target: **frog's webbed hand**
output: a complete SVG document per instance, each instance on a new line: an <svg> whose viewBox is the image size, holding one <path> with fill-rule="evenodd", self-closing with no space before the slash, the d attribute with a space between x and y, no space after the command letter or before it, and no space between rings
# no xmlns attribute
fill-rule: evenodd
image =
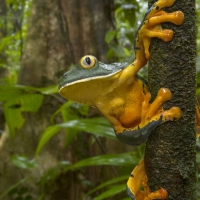
<svg viewBox="0 0 200 200"><path fill-rule="evenodd" d="M163 200L167 198L168 194L166 190L162 188L153 192L150 192L150 190L147 184L147 178L145 170L144 160L142 159L139 164L135 167L130 176L127 183L127 192L131 199L134 200L148 200L157 199L161 199ZM141 186L143 186L144 190L141 190Z"/></svg>
<svg viewBox="0 0 200 200"><path fill-rule="evenodd" d="M150 56L149 50L150 42L152 37L156 37L161 39L166 42L170 41L172 39L173 35L173 31L169 29L162 30L160 24L164 22L169 22L173 23L177 25L181 25L182 23L184 18L184 14L180 11L178 11L170 13L167 13L161 9L165 8L163 7L169 7L173 5L174 1L175 0L159 0L149 9L144 18L142 23L138 30L135 40L135 61L131 64L135 66L134 67L135 75L146 63Z"/></svg>
<svg viewBox="0 0 200 200"><path fill-rule="evenodd" d="M134 146L139 145L145 142L148 138L151 133L156 126L167 121L174 121L178 120L181 116L181 112L180 108L176 107L172 107L171 109L167 110L163 110L162 105L165 102L171 99L171 93L169 89L165 88L160 88L157 95L156 99L150 104L149 102L151 98L150 92L146 93L142 106L141 121L136 127L129 129L125 129L125 127L123 131L117 131L116 129L116 137L121 141L127 144L134 145Z"/></svg>

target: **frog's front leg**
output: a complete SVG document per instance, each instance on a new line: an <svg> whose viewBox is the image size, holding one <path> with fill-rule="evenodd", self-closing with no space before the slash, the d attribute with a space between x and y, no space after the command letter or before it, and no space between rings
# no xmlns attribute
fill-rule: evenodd
<svg viewBox="0 0 200 200"><path fill-rule="evenodd" d="M148 138L151 133L156 126L167 121L174 121L178 120L181 116L181 112L180 108L176 107L172 107L172 108L168 110L164 110L162 106L164 102L165 102L171 99L171 93L169 89L165 88L161 88L158 92L157 96L153 103L149 103L151 98L151 97L150 93L146 93L144 100L142 104L141 121L138 125L138 126L131 128L125 128L122 130L121 126L119 129L115 128L116 137L121 141L127 144L133 145L136 146L141 144L145 142Z"/></svg>
<svg viewBox="0 0 200 200"><path fill-rule="evenodd" d="M144 160L142 159L139 164L135 167L130 176L127 183L127 192L129 196L130 196L132 200L143 200L162 199L166 199L168 195L167 191L166 190L162 188L153 192L150 192L150 190L147 184L147 176L146 176ZM141 190L141 186L143 186L143 190Z"/></svg>
<svg viewBox="0 0 200 200"><path fill-rule="evenodd" d="M165 7L169 7L173 5L174 1L175 0L158 0L149 10L146 14L144 19L140 27L139 27L135 41L135 51L136 57L133 63L132 62L132 66L134 66L134 70L135 74L146 64L150 56L149 49L150 42L152 37L156 37L161 39L166 42L170 41L172 39L173 35L173 31L168 29L164 30L163 31L160 25L160 24L164 22L169 22L173 23L177 25L181 25L183 21L184 17L184 15L181 11L177 11L172 13L167 13L161 9Z"/></svg>

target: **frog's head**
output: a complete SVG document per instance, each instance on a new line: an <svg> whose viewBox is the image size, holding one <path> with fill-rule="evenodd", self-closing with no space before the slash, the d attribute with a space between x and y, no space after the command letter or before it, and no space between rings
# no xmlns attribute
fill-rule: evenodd
<svg viewBox="0 0 200 200"><path fill-rule="evenodd" d="M67 72L60 78L59 83L59 92L64 98L78 102L84 103L87 104L92 105L93 100L99 95L103 94L105 90L109 91L108 87L110 87L120 74L120 73L127 65L127 63L121 63L105 64L98 61L95 57L90 55L85 55L87 56L82 57L80 61L74 68Z"/></svg>

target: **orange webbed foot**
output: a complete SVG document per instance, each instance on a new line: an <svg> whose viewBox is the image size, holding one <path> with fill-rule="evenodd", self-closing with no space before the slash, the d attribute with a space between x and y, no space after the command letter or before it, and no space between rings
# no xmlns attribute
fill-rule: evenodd
<svg viewBox="0 0 200 200"><path fill-rule="evenodd" d="M142 127L148 124L153 121L156 121L161 120L161 124L162 123L166 121L177 121L181 116L181 112L180 108L176 107L172 107L171 109L167 110L163 110L163 109L162 105L167 101L171 99L172 95L170 90L166 88L160 88L159 90L156 98L151 104L149 103L150 99L150 95L148 92L145 96L144 101L142 105L142 111L141 120L141 124L138 126Z"/></svg>
<svg viewBox="0 0 200 200"><path fill-rule="evenodd" d="M146 200L151 200L156 199L163 200L167 199L168 195L168 192L163 188L162 188L158 190L150 193L148 196L143 199Z"/></svg>

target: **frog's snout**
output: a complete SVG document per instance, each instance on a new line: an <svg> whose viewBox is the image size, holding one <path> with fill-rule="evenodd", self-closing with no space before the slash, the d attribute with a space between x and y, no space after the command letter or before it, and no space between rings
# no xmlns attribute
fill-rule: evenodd
<svg viewBox="0 0 200 200"><path fill-rule="evenodd" d="M65 78L69 75L66 73L68 72L64 73L62 77L59 78L58 83L58 87L59 89L63 86Z"/></svg>

